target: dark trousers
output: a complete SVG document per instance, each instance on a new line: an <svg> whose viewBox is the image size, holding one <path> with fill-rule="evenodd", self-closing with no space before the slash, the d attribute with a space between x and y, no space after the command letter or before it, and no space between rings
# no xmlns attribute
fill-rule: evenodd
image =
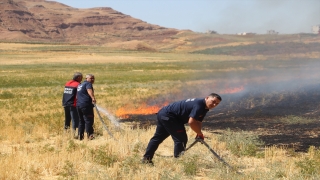
<svg viewBox="0 0 320 180"><path fill-rule="evenodd" d="M156 150L157 150L159 145L169 136L171 135L172 138L174 142L174 157L179 157L179 156L185 149L188 139L185 128L183 123L179 123L178 120L173 119L169 119L166 115L162 113L158 113L157 116L157 124L156 131L154 135L150 140L145 153L144 157L149 160L152 160Z"/></svg>
<svg viewBox="0 0 320 180"><path fill-rule="evenodd" d="M86 131L88 137L92 134L94 133L93 125L94 123L94 116L93 107L77 107L78 112L79 116L79 125L78 129L79 135L80 140L84 139L84 131Z"/></svg>
<svg viewBox="0 0 320 180"><path fill-rule="evenodd" d="M69 129L70 127L71 119L72 121L72 129L76 130L77 127L78 129L79 122L79 118L78 113L76 107L72 106L66 106L64 107L65 117L65 122L64 127L65 129Z"/></svg>

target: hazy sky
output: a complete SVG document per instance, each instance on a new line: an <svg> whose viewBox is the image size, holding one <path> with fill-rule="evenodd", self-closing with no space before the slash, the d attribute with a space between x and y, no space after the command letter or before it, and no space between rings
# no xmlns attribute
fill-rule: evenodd
<svg viewBox="0 0 320 180"><path fill-rule="evenodd" d="M109 7L122 13L149 23L169 28L184 29L188 29L197 32L205 32L208 30L212 30L216 31L220 34L233 34L243 32L250 32L264 34L269 30L274 30L282 34L303 33L311 33L312 26L320 24L320 0L55 0L72 7L79 8Z"/></svg>

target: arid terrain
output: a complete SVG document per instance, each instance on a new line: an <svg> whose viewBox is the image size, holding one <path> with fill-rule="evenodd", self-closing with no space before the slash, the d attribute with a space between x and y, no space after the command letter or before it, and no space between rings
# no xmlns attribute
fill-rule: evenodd
<svg viewBox="0 0 320 180"><path fill-rule="evenodd" d="M6 42L45 43L80 45L93 45L108 48L123 50L134 50L154 52L190 52L202 54L209 54L251 57L255 56L259 59L271 59L310 58L319 57L320 49L320 36L308 34L276 35L254 35L244 36L198 33L187 30L179 30L151 24L122 13L108 7L85 9L77 9L54 1L34 0L0 0L1 5L0 18L0 41ZM319 107L317 103L320 98L316 90L319 86L313 86L311 90L314 95L308 97L309 92L298 92L304 96L296 95L300 98L288 97L272 104L267 104L263 106L253 107L249 105L240 105L236 107L222 107L217 115L209 116L206 123L208 128L213 130L230 128L236 130L247 130L256 131L267 145L284 145L293 148L298 151L306 151L310 145L319 146L319 121L303 124L287 124L279 123L279 117L294 115L315 118L319 118ZM93 55L84 54L73 61L79 62ZM3 46L3 50L10 52L11 50ZM105 56L101 62L108 62ZM123 62L131 62L126 57ZM15 63L15 60L2 63ZM259 94L254 98L260 99ZM61 56L60 61L66 59ZM63 47L58 51L63 52ZM142 59L139 61L149 61ZM113 57L111 55L110 63Z"/></svg>
<svg viewBox="0 0 320 180"><path fill-rule="evenodd" d="M143 49L154 48L149 44L157 44L156 48L165 46L166 40L171 41L170 37L179 33L177 29L172 29L150 24L117 11L109 7L105 7L88 9L78 9L59 3L53 1L35 0L20 1L18 0L1 0L0 25L0 29L1 35L0 40L5 41L35 42L50 43L64 43L100 45L105 45L110 47L134 49Z"/></svg>
<svg viewBox="0 0 320 180"><path fill-rule="evenodd" d="M189 30L182 30L151 24L122 13L110 7L100 7L88 9L77 9L54 1L36 0L0 0L0 109L2 116L0 120L1 129L0 138L1 179L129 179L244 179L315 179L319 178L320 152L320 91L320 34L303 33L297 34L267 34L241 35L193 32ZM192 97L205 97L209 92L214 91L222 96L221 104L207 114L203 124L206 140L224 158L245 174L242 178L223 168L213 159L205 148L199 145L193 147L182 160L155 158L156 168L141 165L140 159L149 139L154 132L156 121L155 113L163 106L174 101ZM110 137L97 117L95 121L96 137L94 141L78 141L70 134L62 133L63 111L61 104L61 94L64 84L75 71L96 74L95 92L100 106L112 114L103 117L117 140ZM172 141L168 138L160 149L160 154L172 154ZM117 119L125 131L118 131L110 121L110 117ZM194 134L189 128L188 134L190 143ZM256 135L262 143L256 143Z"/></svg>

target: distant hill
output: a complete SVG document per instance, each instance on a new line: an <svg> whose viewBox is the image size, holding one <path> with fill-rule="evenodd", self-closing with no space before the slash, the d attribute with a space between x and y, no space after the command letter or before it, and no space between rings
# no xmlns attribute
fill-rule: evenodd
<svg viewBox="0 0 320 180"><path fill-rule="evenodd" d="M301 43L297 46L301 49L299 52L319 52L317 44L306 46L303 44L320 42L320 35L303 34L281 35L252 35L248 36L230 35L223 35L215 33L198 33L188 30L181 30L153 25L117 11L109 7L82 9L74 8L54 1L36 0L0 0L0 42L46 43L64 43L76 45L98 45L116 49L135 50L170 52L178 52L180 51L210 54L245 55L248 51L250 56L261 53L274 55L273 51L281 52L282 45L288 47L288 43ZM258 43L260 49L267 48L276 44L277 48L273 48L267 52L259 50L248 50ZM295 52L295 48L290 49L286 48L285 53ZM232 49L235 46L247 46L242 48ZM296 45L289 45L291 47L296 47Z"/></svg>
<svg viewBox="0 0 320 180"><path fill-rule="evenodd" d="M127 41L142 41L148 43L160 43L165 39L180 32L175 29L162 27L157 25L153 25L114 10L108 7L84 9L78 9L57 2L40 0L0 0L1 11L0 12L0 31L1 33L0 40L15 41L53 42L71 43L80 44L90 44L94 45Z"/></svg>

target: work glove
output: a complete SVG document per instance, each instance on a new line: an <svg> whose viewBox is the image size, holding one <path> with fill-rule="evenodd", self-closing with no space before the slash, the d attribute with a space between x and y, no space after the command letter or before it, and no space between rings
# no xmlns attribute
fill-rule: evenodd
<svg viewBox="0 0 320 180"><path fill-rule="evenodd" d="M198 140L204 140L204 135L202 134L197 134L195 139Z"/></svg>

